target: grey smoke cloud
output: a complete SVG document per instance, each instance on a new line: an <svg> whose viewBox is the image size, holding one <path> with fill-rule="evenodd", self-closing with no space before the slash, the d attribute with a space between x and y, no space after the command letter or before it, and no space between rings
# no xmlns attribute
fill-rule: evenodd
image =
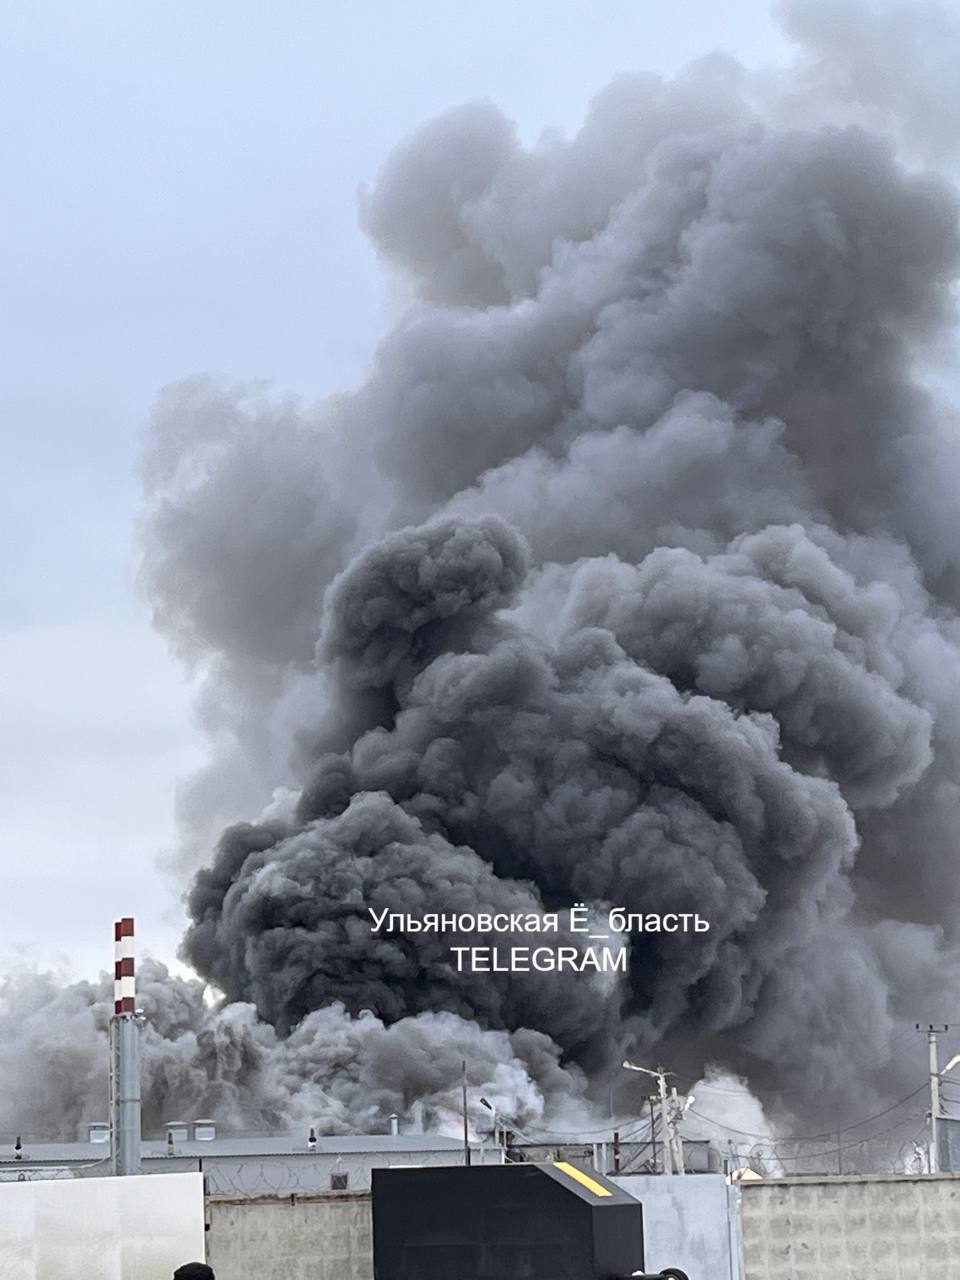
<svg viewBox="0 0 960 1280"><path fill-rule="evenodd" d="M919 159L950 163L952 138L928 113L932 85L943 121L956 115L944 15L906 28L908 9L792 2L783 13L802 47L795 68L751 73L727 57L711 56L671 78L623 75L596 97L579 134L524 147L496 106L475 103L444 114L401 145L361 201L361 222L384 261L404 275L415 301L377 350L367 383L318 407L280 403L256 391L196 380L164 393L148 453L144 575L158 625L205 676L201 713L215 743L211 767L189 788L182 815L192 865L231 824L191 889L186 956L234 1002L157 1047L169 1098L216 1107L203 1082L210 1074L237 1115L292 1114L287 1078L334 1123L369 1125L451 1088L466 1043L491 1074L502 1054L516 1102L531 1113L578 1103L628 1045L697 1075L710 1065L745 1078L774 1112L808 1115L905 1091L890 1039L945 998L958 973L955 850L960 734L957 421L924 385L925 367L952 338L959 249L957 195L948 174L923 171ZM635 938L621 984L455 975L430 943L371 935L361 909L564 908L572 904L701 912L714 926L698 939ZM341 1091L324 1042L350 1045Z"/></svg>
<svg viewBox="0 0 960 1280"><path fill-rule="evenodd" d="M388 685L406 664L422 665L424 650L450 648L456 622L491 613L512 600L529 566L526 546L511 528L493 516L470 523L453 520L416 530L406 530L386 538L330 585L321 633L321 657L345 657L349 681L359 687L378 688Z"/></svg>
<svg viewBox="0 0 960 1280"><path fill-rule="evenodd" d="M827 0L781 0L776 10L787 31L805 51L799 69L805 105L820 98L835 114L839 111L872 126L894 131L903 147L928 163L955 161L960 110L954 84L955 69L960 50L957 27L949 10L934 3L897 4L884 0L854 0L839 6Z"/></svg>
<svg viewBox="0 0 960 1280"><path fill-rule="evenodd" d="M892 806L900 793L918 782L932 762L932 715L899 692L904 668L899 652L902 606L895 592L879 581L864 585L831 561L827 551L797 526L773 526L736 540L725 553L704 559L684 548L661 548L635 567L608 560L582 562L571 577L567 607L570 620L610 630L634 660L669 677L677 687L695 690L739 708L771 713L777 721L782 752L810 773L824 773L837 780L848 803L856 810Z"/></svg>
<svg viewBox="0 0 960 1280"><path fill-rule="evenodd" d="M487 1031L446 1011L423 1013L388 1026L368 1011L354 1018L336 1001L309 1015L289 1037L281 1038L248 1002L213 1008L206 1002L204 983L173 977L162 964L148 960L139 965L138 1000L145 1014L142 1053L143 1126L148 1135L159 1135L166 1120L207 1115L231 1130L302 1129L304 1143L310 1126L333 1134L384 1129L384 1118L396 1112L408 1132L435 1129L459 1133L461 1063L467 1058L474 1105L481 1093L521 1124L537 1125L545 1115L566 1114L573 1125L584 1122L586 1078L560 1063L558 1048L547 1036L531 1031ZM54 975L26 972L8 975L0 986L1 1077L0 1132L10 1138L84 1138L86 1124L106 1119L108 1103L104 1067L113 994L111 977L63 988ZM480 1131L488 1129L481 1114L470 1117Z"/></svg>

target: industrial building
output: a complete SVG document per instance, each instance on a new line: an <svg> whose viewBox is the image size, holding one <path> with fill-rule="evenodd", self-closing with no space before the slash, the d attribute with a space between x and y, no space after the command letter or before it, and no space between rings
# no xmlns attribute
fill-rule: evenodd
<svg viewBox="0 0 960 1280"><path fill-rule="evenodd" d="M464 1148L460 1141L435 1135L398 1134L320 1137L307 1133L276 1136L220 1137L210 1122L168 1125L166 1139L140 1142L141 1173L150 1174L201 1171L207 1195L245 1196L369 1191L373 1168L456 1165L464 1163ZM20 1141L20 1146L0 1146L0 1182L93 1176L109 1173L109 1128L93 1125L87 1142L57 1143ZM474 1145L471 1149L472 1164L501 1163L501 1150Z"/></svg>
<svg viewBox="0 0 960 1280"><path fill-rule="evenodd" d="M465 1162L463 1141L434 1134L402 1134L318 1136L312 1131L279 1135L221 1135L211 1120L168 1123L165 1138L140 1142L141 1172L148 1174L201 1171L209 1194L226 1195L344 1192L370 1190L372 1169L402 1166L457 1166ZM473 1141L470 1145L471 1164L578 1162L586 1163L609 1176L651 1174L657 1171L658 1147L645 1140L614 1143L529 1143L512 1141L508 1147ZM89 1176L109 1172L109 1125L89 1125L87 1141L65 1143L20 1141L20 1145L0 1145L0 1181ZM684 1142L687 1173L701 1175L720 1171L720 1156L708 1142Z"/></svg>

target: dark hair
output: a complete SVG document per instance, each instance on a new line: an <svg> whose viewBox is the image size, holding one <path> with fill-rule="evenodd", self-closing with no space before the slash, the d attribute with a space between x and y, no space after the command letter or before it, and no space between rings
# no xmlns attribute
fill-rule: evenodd
<svg viewBox="0 0 960 1280"><path fill-rule="evenodd" d="M173 1280L215 1280L214 1272L207 1264L199 1262L192 1262L183 1265L174 1272Z"/></svg>

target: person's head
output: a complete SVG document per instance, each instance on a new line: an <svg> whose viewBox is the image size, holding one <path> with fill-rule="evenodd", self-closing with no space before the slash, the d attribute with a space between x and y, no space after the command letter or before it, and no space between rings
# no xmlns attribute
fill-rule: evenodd
<svg viewBox="0 0 960 1280"><path fill-rule="evenodd" d="M207 1264L199 1262L191 1262L179 1267L174 1273L173 1280L215 1280L214 1272Z"/></svg>

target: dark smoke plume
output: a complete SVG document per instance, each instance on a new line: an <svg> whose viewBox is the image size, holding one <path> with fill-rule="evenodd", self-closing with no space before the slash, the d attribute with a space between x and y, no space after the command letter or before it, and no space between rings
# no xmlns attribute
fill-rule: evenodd
<svg viewBox="0 0 960 1280"><path fill-rule="evenodd" d="M665 1057L692 1074L714 1066L742 1073L775 1111L811 1115L850 1096L887 1098L900 1082L889 1039L947 991L957 969L954 852L960 736L957 424L924 384L924 364L953 332L952 286L960 259L956 192L919 161L950 162L945 140L928 131L917 77L941 55L903 60L901 11L863 9L857 41L823 4L792 4L785 21L806 46L793 72L755 74L714 55L673 79L625 75L597 97L579 135L525 149L496 107L479 103L447 113L401 145L361 204L363 228L417 296L357 392L300 412L198 382L172 393L155 420L152 512L146 566L159 623L206 665L208 713L233 744L191 793L201 833L239 807L235 787L286 788L258 824L229 830L192 890L186 956L233 1001L248 1001L283 1036L331 1001L397 1025L437 1007L491 1030L536 1029L556 1042L564 1060L602 1078L626 1048ZM406 911L567 907L701 912L713 925L702 938L633 938L628 978L599 993L588 980L456 974L440 941L370 935L367 906Z"/></svg>
<svg viewBox="0 0 960 1280"><path fill-rule="evenodd" d="M169 1096L211 1104L204 1062L242 1115L292 1114L333 1095L344 1123L367 1125L454 1087L460 1056L474 1059L477 1084L500 1072L520 1116L558 1115L603 1081L625 1051L654 1056L691 1076L722 1069L744 1077L774 1116L817 1117L856 1099L861 1109L912 1087L916 1073L890 1051L906 1027L949 1009L959 968L956 834L960 802L960 432L928 376L952 340L960 238L954 185L956 35L939 12L795 0L783 16L802 48L793 69L750 73L727 56L710 56L671 79L623 75L596 97L579 134L524 147L497 108L480 102L446 113L399 146L361 202L361 223L385 263L403 277L413 299L359 389L310 408L200 378L165 392L150 434L145 574L158 625L205 676L201 713L216 750L184 801L185 858L195 870L224 826L215 857L194 879L185 957L233 1003L172 1041ZM367 911L557 910L573 904L701 913L713 928L697 938L634 937L626 977L460 975L437 939L371 934Z"/></svg>

